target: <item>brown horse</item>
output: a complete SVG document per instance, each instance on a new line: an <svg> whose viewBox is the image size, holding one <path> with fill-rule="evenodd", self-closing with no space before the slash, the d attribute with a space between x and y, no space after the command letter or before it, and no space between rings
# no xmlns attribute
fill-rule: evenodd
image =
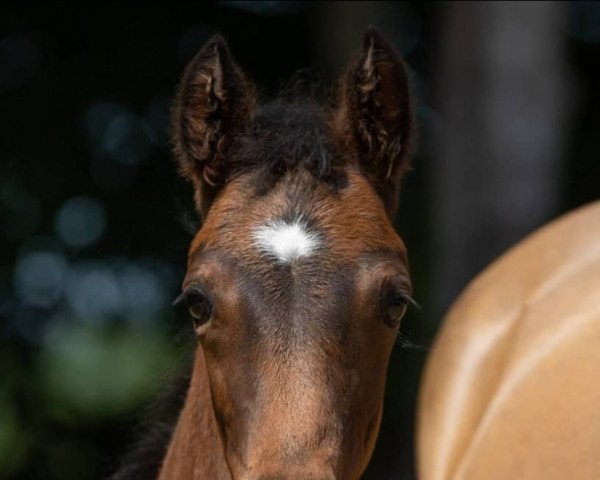
<svg viewBox="0 0 600 480"><path fill-rule="evenodd" d="M600 474L600 201L567 215L538 231L499 259L474 280L449 311L429 359L421 388L418 424L418 466L420 480L562 480L566 479L597 480Z"/></svg>
<svg viewBox="0 0 600 480"><path fill-rule="evenodd" d="M389 220L395 211L401 178L408 167L413 127L413 110L405 65L385 39L371 27L365 35L363 47L342 80L336 107L320 106L310 101L258 103L253 86L232 58L222 37L212 38L193 59L183 74L173 114L172 135L181 174L194 184L196 205L204 223L190 246L187 272L179 301L189 310L198 339L194 367L185 402L158 475L161 480L358 479L368 464L379 429L387 366L401 319L411 295L406 249Z"/></svg>

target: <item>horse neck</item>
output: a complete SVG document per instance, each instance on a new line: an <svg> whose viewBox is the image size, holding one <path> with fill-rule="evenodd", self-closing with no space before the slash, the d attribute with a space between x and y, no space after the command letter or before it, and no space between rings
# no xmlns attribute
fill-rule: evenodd
<svg viewBox="0 0 600 480"><path fill-rule="evenodd" d="M160 472L159 480L198 480L202 479L231 480L231 476L225 459L222 442L218 429L212 404L210 386L203 352L200 345L196 351L193 372L185 403L180 415Z"/></svg>

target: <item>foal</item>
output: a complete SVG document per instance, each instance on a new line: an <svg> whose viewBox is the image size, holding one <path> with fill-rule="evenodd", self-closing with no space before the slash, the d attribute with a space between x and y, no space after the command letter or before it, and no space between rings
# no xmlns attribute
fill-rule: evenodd
<svg viewBox="0 0 600 480"><path fill-rule="evenodd" d="M179 300L189 311L199 341L187 397L160 470L160 480L358 479L369 461L379 429L387 365L400 322L411 294L406 249L391 225L401 178L408 166L413 126L411 98L405 65L382 36L371 27L365 34L363 47L340 83L339 101L335 109L280 101L259 106L251 83L231 57L223 38L212 38L190 63L182 77L173 114L172 133L180 172L194 185L196 205L204 223L191 244L187 271Z"/></svg>

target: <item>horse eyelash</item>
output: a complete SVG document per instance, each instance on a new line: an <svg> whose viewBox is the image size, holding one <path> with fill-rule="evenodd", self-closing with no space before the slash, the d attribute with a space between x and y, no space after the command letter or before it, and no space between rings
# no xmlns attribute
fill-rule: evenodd
<svg viewBox="0 0 600 480"><path fill-rule="evenodd" d="M172 303L172 307L177 307L181 305L185 300L186 298L187 292L181 292Z"/></svg>
<svg viewBox="0 0 600 480"><path fill-rule="evenodd" d="M422 310L421 306L409 295L408 294L404 294L403 296L402 294L402 298L407 301L407 303L413 306L419 310Z"/></svg>

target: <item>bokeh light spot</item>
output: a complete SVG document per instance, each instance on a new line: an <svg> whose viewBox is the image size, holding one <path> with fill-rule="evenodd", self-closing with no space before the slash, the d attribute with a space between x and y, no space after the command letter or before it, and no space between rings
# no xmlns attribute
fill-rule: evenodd
<svg viewBox="0 0 600 480"><path fill-rule="evenodd" d="M100 323L110 317L122 312L122 294L116 276L109 268L98 262L84 262L71 269L68 276L65 294L68 303L73 312L77 314L79 318L85 322Z"/></svg>
<svg viewBox="0 0 600 480"><path fill-rule="evenodd" d="M112 119L119 115L127 112L127 109L120 103L113 101L98 101L90 106L84 114L83 123L84 130L86 134L90 139L98 141L104 137L106 130Z"/></svg>
<svg viewBox="0 0 600 480"><path fill-rule="evenodd" d="M60 209L55 220L55 230L60 239L68 245L74 247L84 247L92 245L101 237L105 230L106 226L106 217L105 210L99 202L91 198L85 197L75 197L68 200Z"/></svg>
<svg viewBox="0 0 600 480"><path fill-rule="evenodd" d="M86 135L91 142L95 153L108 155L118 162L127 165L136 165L147 159L152 153L154 148L145 126L145 122L124 105L114 101L102 101L96 102L89 107L84 114L83 121L83 127Z"/></svg>
<svg viewBox="0 0 600 480"><path fill-rule="evenodd" d="M142 123L138 117L131 113L123 113L113 118L107 128L103 139L102 148L120 162L129 165L135 165L146 159L152 152L152 147L146 134Z"/></svg>
<svg viewBox="0 0 600 480"><path fill-rule="evenodd" d="M14 284L15 290L21 301L30 306L49 308L58 302L62 295L68 267L67 261L63 255L55 252L43 251L35 251L26 254L17 261L14 277Z"/></svg>
<svg viewBox="0 0 600 480"><path fill-rule="evenodd" d="M123 300L126 313L130 321L139 322L147 322L158 318L157 314L161 308L164 308L166 304L164 289L160 279L156 274L149 270L134 264L128 264L120 273L119 277L120 289L123 295Z"/></svg>
<svg viewBox="0 0 600 480"><path fill-rule="evenodd" d="M100 418L128 410L148 396L161 379L160 372L166 372L168 365L172 364L172 354L163 332L155 329L144 329L136 331L124 329L114 329L75 323L53 323L47 333L47 341L38 360L38 366L42 387L50 405L62 405L61 409L55 411L54 415L68 422L74 417Z"/></svg>

